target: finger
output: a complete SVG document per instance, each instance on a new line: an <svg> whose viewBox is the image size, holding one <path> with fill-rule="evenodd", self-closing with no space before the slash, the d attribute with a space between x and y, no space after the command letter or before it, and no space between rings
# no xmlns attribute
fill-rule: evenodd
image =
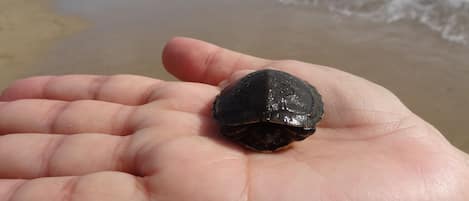
<svg viewBox="0 0 469 201"><path fill-rule="evenodd" d="M70 176L107 170L131 172L130 167L126 165L128 161L120 160L124 152L123 146L128 140L128 138L101 134L82 134L70 136L62 135L34 134L16 134L12 135L0 136L0 159L3 163L0 167L0 178L19 178L28 179L53 176Z"/></svg>
<svg viewBox="0 0 469 201"><path fill-rule="evenodd" d="M71 76L49 77L35 77L19 80L6 89L2 98L9 101L21 99L50 99L70 101L92 99L112 102L130 105L139 105L162 99L176 101L174 105L181 105L187 112L194 108L196 112L199 107L194 107L193 103L198 103L201 101L205 103L219 92L218 88L209 85L205 85L197 83L165 82L143 77L126 75L113 76L107 78L102 76L70 75ZM147 81L145 85L145 78Z"/></svg>
<svg viewBox="0 0 469 201"><path fill-rule="evenodd" d="M46 100L26 99L10 102L0 102L0 135L12 133L45 133L70 134L86 132L99 133L107 133L117 135L126 135L132 133L138 125L138 122L132 122L132 114L136 107L105 102L86 100L70 102Z"/></svg>
<svg viewBox="0 0 469 201"><path fill-rule="evenodd" d="M216 96L221 91L218 87L213 86L199 83L177 82L168 82L165 86L153 91L148 97L149 104L141 107L147 108L151 107L154 109L148 109L157 112L157 109L163 109L187 112L192 113L198 113L210 116L213 101Z"/></svg>
<svg viewBox="0 0 469 201"><path fill-rule="evenodd" d="M25 181L26 180L22 180L18 179L14 180L0 179L0 201L9 201L17 188L22 185Z"/></svg>
<svg viewBox="0 0 469 201"><path fill-rule="evenodd" d="M255 71L253 70L242 70L234 72L231 76L224 80L219 83L218 87L222 89L233 83L234 83L243 77Z"/></svg>
<svg viewBox="0 0 469 201"><path fill-rule="evenodd" d="M206 83L216 85L221 81L225 79L235 71L245 69L252 69L259 68L268 64L270 61L263 59L254 57L229 50L198 40L188 38L176 37L169 41L165 47L163 53L163 63L167 70L175 76L184 81L192 81Z"/></svg>
<svg viewBox="0 0 469 201"><path fill-rule="evenodd" d="M92 100L98 100L130 105L138 105L146 103L150 93L157 88L162 81L150 78L132 75L97 76L95 75L67 75L65 76L44 76L28 78L16 81L4 91L0 98L0 100L9 101L20 99L51 99L69 101L89 99Z"/></svg>
<svg viewBox="0 0 469 201"><path fill-rule="evenodd" d="M146 164L155 153L146 152L146 147L159 146L167 141L185 136L208 135L212 133L215 129L214 125L209 118L199 115L172 111L161 113L168 118L161 119L156 123L160 125L140 130L132 135L123 137L96 133L87 133L72 135L30 134L15 134L0 136L0 178L24 178L28 179L52 176L76 176L101 171L118 171L130 173L136 175L143 175L147 172L153 171L153 169L143 172L141 167L149 167ZM177 118L177 122L173 121Z"/></svg>
<svg viewBox="0 0 469 201"><path fill-rule="evenodd" d="M70 102L46 100L33 100L29 99L10 102L0 102L0 134L17 133L49 133L68 134L88 132L97 133L107 133L117 135L127 135L140 128L143 122L147 122L145 118L164 118L164 116L158 115L162 110L173 110L191 113L198 113L210 116L211 112L211 106L214 98L220 90L216 87L197 83L187 83L175 82L164 84L165 86L158 89L150 93L146 99L152 103L139 107L122 105L113 103L89 100L85 100Z"/></svg>
<svg viewBox="0 0 469 201"><path fill-rule="evenodd" d="M58 177L42 178L31 180L10 180L0 179L0 195L4 194L6 196L0 196L0 201L58 201L78 200L97 201L118 201L139 200L143 201L150 200L150 194L146 186L147 178L140 178L128 174L116 172L102 172L79 177Z"/></svg>

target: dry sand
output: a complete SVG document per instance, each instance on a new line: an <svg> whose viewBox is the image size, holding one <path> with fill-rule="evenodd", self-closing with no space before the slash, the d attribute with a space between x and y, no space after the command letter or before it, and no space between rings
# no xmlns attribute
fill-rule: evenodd
<svg viewBox="0 0 469 201"><path fill-rule="evenodd" d="M80 19L64 16L60 16L51 12L51 0L0 0L0 72L0 86L3 86L9 82L27 73L28 69L45 50L52 45L55 41L79 30L84 27L84 23Z"/></svg>

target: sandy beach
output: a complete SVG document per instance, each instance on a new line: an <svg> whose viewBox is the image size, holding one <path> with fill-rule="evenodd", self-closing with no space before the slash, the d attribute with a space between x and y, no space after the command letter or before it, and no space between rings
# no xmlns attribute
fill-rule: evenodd
<svg viewBox="0 0 469 201"><path fill-rule="evenodd" d="M51 6L53 2L49 0L1 0L0 5L0 69L2 72L0 75L0 84L2 87L16 78L29 74L28 70L37 60L50 47L59 39L69 35L83 28L85 23L77 18L66 16L61 16L53 12Z"/></svg>
<svg viewBox="0 0 469 201"><path fill-rule="evenodd" d="M5 0L0 3L0 65L1 73L0 89L15 78L46 74L86 73L101 74L132 73L173 80L162 68L159 54L166 40L176 35L188 36L206 40L231 49L263 57L277 59L295 59L335 67L364 77L386 87L398 95L407 106L442 131L453 144L469 153L469 126L466 122L466 115L469 111L469 59L467 55L469 47L445 41L435 33L418 24L407 22L385 24L344 17L318 9L284 5L273 1L261 0L241 3L227 0L202 0L195 3L179 0L168 2L136 0L130 6L126 1L120 0L97 6L90 0L77 1L65 0L54 2L44 0L31 1Z"/></svg>

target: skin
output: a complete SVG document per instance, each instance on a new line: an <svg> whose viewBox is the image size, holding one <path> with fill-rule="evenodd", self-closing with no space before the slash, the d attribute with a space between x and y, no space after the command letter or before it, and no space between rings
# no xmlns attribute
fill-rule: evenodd
<svg viewBox="0 0 469 201"><path fill-rule="evenodd" d="M469 156L448 143L439 131L410 111L388 90L364 79L332 68L288 60L274 61L241 54L200 41L187 38L173 38L163 51L163 59L166 69L184 82L170 82L132 75L99 76L89 75L77 75L34 77L16 81L4 91L0 98L0 201L125 201L287 201L462 201L469 200ZM223 86L254 70L271 68L291 73L313 84L323 96L326 112L315 135L301 142L293 144L291 148L274 154L257 153L246 150L219 137L217 127L211 117L211 103Z"/></svg>

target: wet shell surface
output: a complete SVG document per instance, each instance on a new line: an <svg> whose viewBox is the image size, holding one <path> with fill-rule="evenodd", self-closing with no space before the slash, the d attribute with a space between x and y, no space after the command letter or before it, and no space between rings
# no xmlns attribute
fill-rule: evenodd
<svg viewBox="0 0 469 201"><path fill-rule="evenodd" d="M225 137L250 149L263 152L271 152L287 147L291 142L303 140L314 133L316 129L316 125L321 119L324 113L323 104L321 97L317 90L307 82L282 71L270 70L260 70L247 75L236 82L223 89L214 102L213 109L213 116L220 126L220 134Z"/></svg>

